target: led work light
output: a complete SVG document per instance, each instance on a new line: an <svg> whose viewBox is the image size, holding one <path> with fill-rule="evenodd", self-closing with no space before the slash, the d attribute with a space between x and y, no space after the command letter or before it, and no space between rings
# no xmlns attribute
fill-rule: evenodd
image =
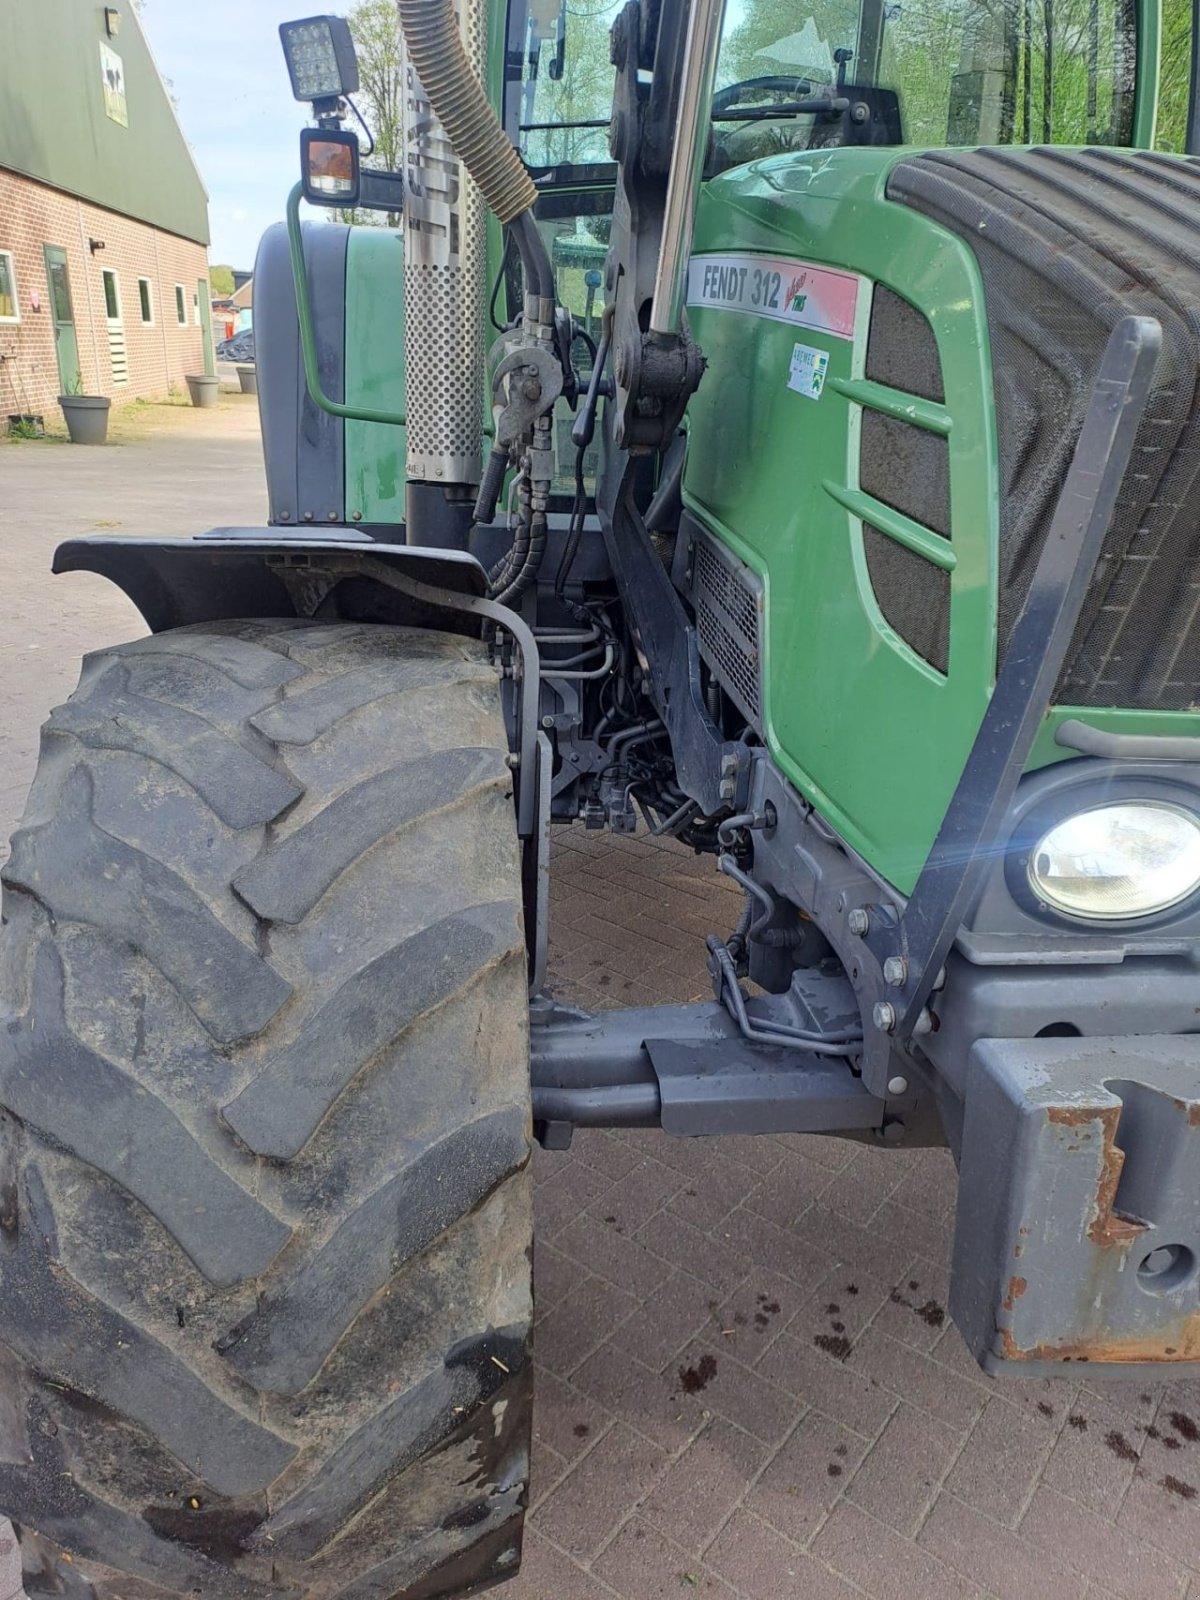
<svg viewBox="0 0 1200 1600"><path fill-rule="evenodd" d="M357 61L348 22L344 18L326 15L281 23L279 32L295 98L301 101L331 100L353 93L359 86Z"/></svg>

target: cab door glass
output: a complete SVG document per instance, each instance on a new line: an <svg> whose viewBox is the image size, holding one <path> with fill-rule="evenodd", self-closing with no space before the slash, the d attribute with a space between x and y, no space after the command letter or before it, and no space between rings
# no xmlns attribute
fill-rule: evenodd
<svg viewBox="0 0 1200 1600"><path fill-rule="evenodd" d="M589 165L609 162L608 129L612 109L614 80L609 41L612 26L624 0L530 0L510 7L508 37L506 115L508 130L526 162L534 168Z"/></svg>
<svg viewBox="0 0 1200 1600"><path fill-rule="evenodd" d="M714 133L716 170L778 152L867 142L937 146L987 143L1128 144L1133 126L1136 55L1135 0L865 0L861 5L829 0L782 6L775 0L749 0L728 8L717 77ZM871 115L856 119L849 113L855 87Z"/></svg>
<svg viewBox="0 0 1200 1600"><path fill-rule="evenodd" d="M1127 144L1131 136L1134 108L1136 33L1133 5L1126 0L1011 0L947 7L932 0L901 0L885 13L879 65L880 79L900 86L908 142L940 144Z"/></svg>
<svg viewBox="0 0 1200 1600"><path fill-rule="evenodd" d="M1157 128L1155 143L1156 149L1179 154L1186 153L1186 136L1193 53L1198 43L1193 33L1192 0L1163 0L1161 73Z"/></svg>

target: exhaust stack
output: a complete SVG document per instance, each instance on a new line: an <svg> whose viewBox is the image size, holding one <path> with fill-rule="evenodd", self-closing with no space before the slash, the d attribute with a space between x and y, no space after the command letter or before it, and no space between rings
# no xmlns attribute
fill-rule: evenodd
<svg viewBox="0 0 1200 1600"><path fill-rule="evenodd" d="M404 325L410 543L460 543L439 533L432 524L458 522L444 494L421 496L420 489L451 490L450 502L469 505L469 489L480 482L484 383L484 318L486 294L486 214L483 194L458 155L425 90L404 37L403 143L405 182L404 243ZM450 7L450 20L472 70L483 71L487 19L483 0L461 0L457 28Z"/></svg>

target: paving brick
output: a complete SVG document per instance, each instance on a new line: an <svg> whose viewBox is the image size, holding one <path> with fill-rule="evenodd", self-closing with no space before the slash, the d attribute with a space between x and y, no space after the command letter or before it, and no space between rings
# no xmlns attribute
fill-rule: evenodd
<svg viewBox="0 0 1200 1600"><path fill-rule="evenodd" d="M830 1265L827 1255L799 1229L781 1229L745 1211L734 1212L710 1235L753 1267L792 1276L799 1282L815 1284L827 1275Z"/></svg>
<svg viewBox="0 0 1200 1600"><path fill-rule="evenodd" d="M575 1220L555 1236L558 1247L584 1262L592 1273L642 1300L655 1291L669 1274L672 1268L661 1257L651 1253L640 1239L630 1237L619 1231L616 1224L607 1222L607 1215L591 1213Z"/></svg>
<svg viewBox="0 0 1200 1600"><path fill-rule="evenodd" d="M950 1261L953 1238L953 1215L949 1214L939 1220L904 1205L893 1195L883 1202L872 1218L870 1227L880 1238L890 1240L898 1251L916 1251L926 1258Z"/></svg>
<svg viewBox="0 0 1200 1600"><path fill-rule="evenodd" d="M1103 1516L1120 1502L1133 1479L1135 1464L1144 1444L1145 1432L1121 1410L1092 1394L1079 1394L1044 1470L1044 1482Z"/></svg>
<svg viewBox="0 0 1200 1600"><path fill-rule="evenodd" d="M929 1415L902 1401L890 1418L846 1490L847 1497L865 1511L903 1535L911 1537L917 1531L963 1441L960 1433L933 1420Z"/></svg>
<svg viewBox="0 0 1200 1600"><path fill-rule="evenodd" d="M1080 1393L1093 1396L1112 1410L1121 1412L1131 1421L1143 1427L1148 1426L1153 1420L1161 1401L1167 1404L1168 1411L1175 1402L1166 1403L1174 1390L1187 1394L1187 1386L1155 1384L1138 1375L1123 1377L1110 1372L1102 1377L1091 1379L1084 1374L1080 1375ZM1200 1402L1195 1407L1197 1419L1200 1419ZM1187 1410L1192 1401L1188 1400L1182 1409Z"/></svg>
<svg viewBox="0 0 1200 1600"><path fill-rule="evenodd" d="M1158 1415L1177 1411L1200 1422L1200 1379L1187 1380L1178 1378L1168 1383L1146 1383L1137 1385L1136 1390L1140 1402L1152 1407Z"/></svg>
<svg viewBox="0 0 1200 1600"><path fill-rule="evenodd" d="M876 1519L845 1498L833 1510L812 1544L812 1551L837 1572L877 1600L981 1600L981 1592L965 1578Z"/></svg>
<svg viewBox="0 0 1200 1600"><path fill-rule="evenodd" d="M821 1198L838 1173L804 1151L784 1148L781 1162L749 1192L744 1202L745 1209L781 1227L792 1227L815 1199ZM840 1146L845 1141L829 1141Z"/></svg>
<svg viewBox="0 0 1200 1600"><path fill-rule="evenodd" d="M829 1259L857 1270L865 1270L890 1283L897 1282L923 1248L924 1239L916 1235L910 1242L899 1242L883 1235L875 1228L862 1228L848 1221L820 1202L815 1202L796 1225L799 1231L817 1244Z"/></svg>
<svg viewBox="0 0 1200 1600"><path fill-rule="evenodd" d="M831 1135L811 1134L785 1134L774 1136L774 1141L788 1151L800 1154L832 1172L836 1172L853 1160L861 1147L859 1142Z"/></svg>
<svg viewBox="0 0 1200 1600"><path fill-rule="evenodd" d="M1020 1526L1021 1535L1034 1546L1059 1559L1103 1585L1110 1593L1132 1600L1179 1600L1190 1576L1183 1566L1139 1539L1130 1538L1128 1533L1043 1485L1036 1490Z"/></svg>
<svg viewBox="0 0 1200 1600"><path fill-rule="evenodd" d="M953 1158L947 1150L929 1150L921 1153L921 1158L901 1180L892 1197L898 1203L933 1220L940 1220L952 1213L956 1199L957 1181Z"/></svg>
<svg viewBox="0 0 1200 1600"><path fill-rule="evenodd" d="M715 1304L711 1288L685 1272L673 1272L647 1297L643 1305L612 1334L611 1342L616 1348L628 1353L656 1371L663 1371L691 1339L706 1328L711 1336L715 1321L713 1309Z"/></svg>
<svg viewBox="0 0 1200 1600"><path fill-rule="evenodd" d="M529 1506L535 1507L545 1498L567 1471L568 1464L564 1458L542 1441L535 1427L531 1453L528 1499Z"/></svg>
<svg viewBox="0 0 1200 1600"><path fill-rule="evenodd" d="M588 1280L539 1323L537 1329L537 1359L540 1365L563 1377L569 1376L601 1343L609 1333L638 1307L638 1301L610 1284L593 1278Z"/></svg>
<svg viewBox="0 0 1200 1600"><path fill-rule="evenodd" d="M613 1591L592 1577L572 1559L540 1536L535 1527L528 1525L525 1538L521 1571L518 1578L505 1587L505 1600L612 1600Z"/></svg>
<svg viewBox="0 0 1200 1600"><path fill-rule="evenodd" d="M557 1172L553 1171L536 1186L534 1198L536 1228L540 1236L549 1242L565 1227L576 1221L593 1202L614 1187L611 1181L584 1164L560 1158Z"/></svg>
<svg viewBox="0 0 1200 1600"><path fill-rule="evenodd" d="M703 1409L697 1399L681 1393L677 1372L669 1371L660 1374L611 1344L604 1344L591 1354L575 1373L574 1385L627 1425L642 1432L672 1453L681 1448L704 1422Z"/></svg>
<svg viewBox="0 0 1200 1600"><path fill-rule="evenodd" d="M993 1394L946 1479L946 1486L954 1495L999 1521L1015 1526L1054 1446L1056 1425ZM1062 1427L1061 1415L1056 1426Z"/></svg>
<svg viewBox="0 0 1200 1600"><path fill-rule="evenodd" d="M949 1264L921 1257L911 1263L903 1277L890 1288L888 1297L880 1310L876 1323L879 1329L902 1342L928 1351L937 1344L949 1322L947 1307L949 1283Z"/></svg>
<svg viewBox="0 0 1200 1600"><path fill-rule="evenodd" d="M1011 1381L1000 1379L995 1384L996 1397L1007 1405L1014 1406L1035 1418L1039 1425L1050 1429L1057 1435L1064 1419L1075 1409L1079 1386L1075 1381L1056 1377ZM974 1381L979 1381L979 1370L972 1360L973 1371L970 1375Z"/></svg>
<svg viewBox="0 0 1200 1600"><path fill-rule="evenodd" d="M708 1564L743 1594L771 1600L856 1600L860 1593L821 1563L797 1548L752 1514L740 1511L724 1529L708 1553Z"/></svg>
<svg viewBox="0 0 1200 1600"><path fill-rule="evenodd" d="M698 1422L706 1410L719 1413L767 1443L778 1443L802 1412L802 1405L793 1394L780 1388L759 1373L743 1365L716 1343L696 1341L686 1347L672 1365L675 1389L681 1403L696 1412Z"/></svg>
<svg viewBox="0 0 1200 1600"><path fill-rule="evenodd" d="M721 1152L727 1158L741 1161L762 1178L776 1171L783 1161L784 1153L774 1140L759 1135L724 1135L720 1140Z"/></svg>
<svg viewBox="0 0 1200 1600"><path fill-rule="evenodd" d="M918 1545L1001 1600L1082 1600L1087 1582L1056 1556L1034 1548L1017 1533L996 1523L944 1491L937 1499L919 1535Z"/></svg>
<svg viewBox="0 0 1200 1600"><path fill-rule="evenodd" d="M689 1180L683 1175L653 1157L635 1158L632 1167L593 1203L588 1214L598 1216L620 1233L632 1237L652 1219Z"/></svg>
<svg viewBox="0 0 1200 1600"><path fill-rule="evenodd" d="M668 1470L641 1508L641 1514L666 1531L691 1554L701 1554L746 1492L747 1484L766 1462L771 1447L721 1417L713 1417Z"/></svg>
<svg viewBox="0 0 1200 1600"><path fill-rule="evenodd" d="M582 1560L592 1557L611 1534L614 1527L633 1509L663 1469L668 1459L663 1449L619 1423L586 1454L535 1513L536 1528L567 1553Z"/></svg>
<svg viewBox="0 0 1200 1600"><path fill-rule="evenodd" d="M701 1230L708 1232L724 1224L732 1212L761 1181L744 1163L727 1160L720 1155L719 1146L711 1153L707 1170L692 1177L678 1188L668 1203L670 1209Z"/></svg>
<svg viewBox="0 0 1200 1600"><path fill-rule="evenodd" d="M982 1386L957 1377L925 1355L872 1328L867 1330L847 1359L851 1367L873 1378L885 1388L919 1406L948 1426L965 1433L985 1403L986 1393Z"/></svg>
<svg viewBox="0 0 1200 1600"><path fill-rule="evenodd" d="M678 1600L685 1595L709 1597L713 1600L736 1600L735 1591L678 1545L667 1539L657 1528L635 1516L621 1530L614 1541L595 1562L593 1570L627 1600Z"/></svg>
<svg viewBox="0 0 1200 1600"><path fill-rule="evenodd" d="M568 1465L587 1451L613 1422L611 1413L572 1385L543 1370L537 1374L534 1419L534 1438L545 1443Z"/></svg>
<svg viewBox="0 0 1200 1600"><path fill-rule="evenodd" d="M829 1265L828 1271L820 1277L814 1292L803 1305L787 1331L797 1339L820 1348L831 1349L837 1344L853 1343L863 1331L877 1319L890 1291L890 1283L866 1271L848 1269L844 1261Z"/></svg>
<svg viewBox="0 0 1200 1600"><path fill-rule="evenodd" d="M859 1226L866 1226L874 1214L900 1183L903 1173L897 1164L889 1161L889 1152L862 1147L858 1155L839 1172L821 1195L822 1204Z"/></svg>
<svg viewBox="0 0 1200 1600"><path fill-rule="evenodd" d="M1192 1593L1200 1593L1200 1475L1194 1468L1181 1466L1173 1471L1156 1471L1153 1476L1139 1472L1134 1478L1116 1516L1117 1529L1132 1541L1145 1542L1171 1556L1193 1572ZM1166 1485L1168 1477L1174 1480L1173 1488Z"/></svg>
<svg viewBox="0 0 1200 1600"><path fill-rule="evenodd" d="M714 1319L720 1338L712 1337L746 1365L754 1366L800 1311L820 1290L820 1284L799 1283L794 1279L778 1273L765 1271L755 1273L722 1304Z"/></svg>
<svg viewBox="0 0 1200 1600"><path fill-rule="evenodd" d="M809 1411L752 1488L746 1507L797 1544L806 1544L823 1521L828 1511L840 1498L868 1448L869 1442L819 1412Z"/></svg>
<svg viewBox="0 0 1200 1600"><path fill-rule="evenodd" d="M595 1202L592 1211L606 1221L613 1218L613 1226L625 1234L636 1234L690 1179L651 1155L638 1155L634 1155L634 1165ZM666 1134L658 1134L658 1150L666 1140Z"/></svg>
<svg viewBox="0 0 1200 1600"><path fill-rule="evenodd" d="M941 1337L930 1353L934 1361L970 1382L989 1382L956 1327L950 1322ZM1019 1378L1009 1386L1013 1390L1025 1391L1025 1382ZM1074 1394L1074 1386L1068 1385L1070 1393Z"/></svg>
<svg viewBox="0 0 1200 1600"><path fill-rule="evenodd" d="M747 1279L753 1267L735 1249L718 1240L713 1239L674 1214L665 1213L639 1229L639 1235L650 1249L670 1263L680 1262L712 1288L718 1304Z"/></svg>
<svg viewBox="0 0 1200 1600"><path fill-rule="evenodd" d="M540 1319L579 1288L589 1275L587 1268L579 1261L554 1249L550 1244L535 1235L534 1253L535 1315Z"/></svg>
<svg viewBox="0 0 1200 1600"><path fill-rule="evenodd" d="M780 1387L789 1390L804 1404L816 1407L833 1419L870 1438L879 1433L899 1402L895 1393L867 1375L814 1347L810 1341L802 1341L788 1332L781 1336L760 1361L758 1369Z"/></svg>
<svg viewBox="0 0 1200 1600"><path fill-rule="evenodd" d="M633 1167L638 1164L637 1156L608 1130L581 1129L574 1134L570 1155L573 1160L582 1162L615 1184L625 1180Z"/></svg>

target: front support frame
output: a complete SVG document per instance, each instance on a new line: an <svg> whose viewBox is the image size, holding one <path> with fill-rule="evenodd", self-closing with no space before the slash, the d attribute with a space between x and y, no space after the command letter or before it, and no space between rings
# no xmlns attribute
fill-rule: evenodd
<svg viewBox="0 0 1200 1600"><path fill-rule="evenodd" d="M592 1015L540 997L531 1012L531 1074L534 1129L546 1148L567 1149L575 1127L655 1127L677 1136L708 1136L726 1133L821 1133L890 1139L907 1130L889 1119L885 1103L868 1093L848 1057L820 1056L799 1049L759 1044L743 1038L726 1008L717 1002L626 1009ZM772 996L751 1002L759 1016L772 1010ZM931 1142L941 1142L930 1126Z"/></svg>

